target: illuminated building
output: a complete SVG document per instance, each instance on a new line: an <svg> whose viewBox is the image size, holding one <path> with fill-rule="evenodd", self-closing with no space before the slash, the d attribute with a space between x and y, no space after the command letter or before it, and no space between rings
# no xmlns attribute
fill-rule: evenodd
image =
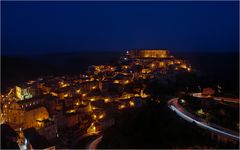
<svg viewBox="0 0 240 150"><path fill-rule="evenodd" d="M95 125L94 124L93 122L89 128L88 127L87 133L90 134L95 134L97 131L97 129Z"/></svg>
<svg viewBox="0 0 240 150"><path fill-rule="evenodd" d="M147 73L151 73L151 69L148 69L144 68L143 70L142 68L142 73L146 74Z"/></svg>
<svg viewBox="0 0 240 150"><path fill-rule="evenodd" d="M165 63L163 62L159 62L159 67L165 67Z"/></svg>
<svg viewBox="0 0 240 150"><path fill-rule="evenodd" d="M81 90L81 91L86 92L88 92L95 89L101 89L102 87L102 83L98 81L88 81L90 82L85 82L81 83L81 88L80 86Z"/></svg>
<svg viewBox="0 0 240 150"><path fill-rule="evenodd" d="M169 51L167 50L130 50L129 53L130 57L135 58L168 58L169 56Z"/></svg>
<svg viewBox="0 0 240 150"><path fill-rule="evenodd" d="M130 83L133 79L133 75L127 75L121 74L117 74L114 78L114 83L125 84L126 84Z"/></svg>
<svg viewBox="0 0 240 150"><path fill-rule="evenodd" d="M7 123L15 129L18 128L32 128L30 127L40 128L42 127L40 123L39 125L39 120L49 119L49 114L46 108L42 106L38 103L34 101L32 102L27 101L29 100L22 100L24 101L12 102L9 104L5 104L5 106L7 106L3 111L5 118Z"/></svg>
<svg viewBox="0 0 240 150"><path fill-rule="evenodd" d="M33 97L32 93L33 93L30 88L23 88L16 86L15 88L15 92L16 96L19 100L28 99Z"/></svg>
<svg viewBox="0 0 240 150"><path fill-rule="evenodd" d="M38 122L37 120L41 120L48 119L49 117L49 113L46 108L47 107L42 106L44 99L45 98L35 99L31 98L33 99L29 99L18 101L14 101L7 103L4 104L3 110L3 114L7 123L15 129L20 127L25 128L35 127L36 128L40 128L41 126Z"/></svg>
<svg viewBox="0 0 240 150"><path fill-rule="evenodd" d="M106 65L102 65L96 66L98 65L93 65L88 67L88 72L91 74L95 74L96 75L100 73L107 72L112 72L116 70L116 68L112 66Z"/></svg>

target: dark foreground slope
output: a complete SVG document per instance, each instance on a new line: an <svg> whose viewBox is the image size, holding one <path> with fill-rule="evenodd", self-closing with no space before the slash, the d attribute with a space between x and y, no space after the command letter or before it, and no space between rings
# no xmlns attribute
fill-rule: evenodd
<svg viewBox="0 0 240 150"><path fill-rule="evenodd" d="M141 108L134 110L128 110L116 117L116 124L112 127L108 129L104 132L103 141L99 144L98 148L128 148L139 149L137 148L146 149L155 149L190 148L238 148L238 144L228 143L223 143L219 141L207 131L198 127L194 124L192 124L181 119L164 104L161 103L159 104L152 102Z"/></svg>

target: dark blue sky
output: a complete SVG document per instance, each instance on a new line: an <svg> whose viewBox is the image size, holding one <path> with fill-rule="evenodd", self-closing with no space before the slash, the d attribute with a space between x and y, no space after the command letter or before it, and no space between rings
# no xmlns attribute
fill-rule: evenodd
<svg viewBox="0 0 240 150"><path fill-rule="evenodd" d="M218 51L222 52L229 51L238 51L239 43L239 16L238 12L239 7L238 2L163 2L158 2L2 2L2 18L1 33L2 54L10 55L11 54L36 54L62 52L74 52L90 50L95 51L117 51L131 49L156 49L160 48L178 51Z"/></svg>

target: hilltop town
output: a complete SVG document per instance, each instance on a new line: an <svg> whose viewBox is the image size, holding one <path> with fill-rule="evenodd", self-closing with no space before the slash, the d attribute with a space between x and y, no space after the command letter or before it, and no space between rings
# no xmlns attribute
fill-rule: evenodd
<svg viewBox="0 0 240 150"><path fill-rule="evenodd" d="M146 91L146 87L143 81L146 80L161 79L163 82L176 80L176 74L183 72L192 72L191 65L185 61L171 56L169 50L131 50L125 52L119 59L116 65L95 65L89 66L86 73L75 76L55 76L39 77L38 79L29 81L27 83L13 87L6 93L2 93L1 98L2 109L1 114L1 122L6 123L19 134L23 135L30 134L34 131L41 136L45 137L49 141L55 141L56 138L65 136L65 128L72 129L74 133L78 133L79 137L97 133L113 125L115 121L112 115L116 112L126 109L133 109L141 106L152 97ZM24 136L19 136L23 138L17 141L19 146L24 146ZM29 144L34 140L29 139Z"/></svg>

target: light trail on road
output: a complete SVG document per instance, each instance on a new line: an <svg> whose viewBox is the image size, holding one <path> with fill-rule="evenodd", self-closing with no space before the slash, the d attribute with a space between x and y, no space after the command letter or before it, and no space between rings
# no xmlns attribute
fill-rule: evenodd
<svg viewBox="0 0 240 150"><path fill-rule="evenodd" d="M182 118L192 123L196 123L199 126L203 128L207 129L216 133L218 133L226 136L231 138L235 140L239 140L240 139L238 135L237 137L237 134L232 134L228 132L230 131L224 131L210 126L204 123L192 118L192 117L189 116L180 111L177 107L173 105L174 101L176 104L177 98L175 98L169 101L169 108L175 112L176 112L176 114L180 116Z"/></svg>
<svg viewBox="0 0 240 150"><path fill-rule="evenodd" d="M87 146L87 149L92 150L96 150L97 146L101 141L103 137L104 136L101 136L97 138L93 141Z"/></svg>

